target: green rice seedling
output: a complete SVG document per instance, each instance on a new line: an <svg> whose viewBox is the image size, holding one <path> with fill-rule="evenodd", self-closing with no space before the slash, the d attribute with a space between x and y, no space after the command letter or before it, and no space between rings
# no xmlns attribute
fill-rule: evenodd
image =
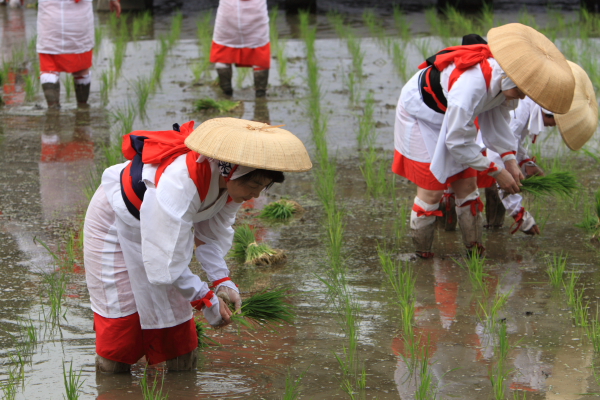
<svg viewBox="0 0 600 400"><path fill-rule="evenodd" d="M266 243L258 243L254 242L249 244L246 250L246 258L245 263L250 264L255 264L264 257L268 258L277 254L277 252L273 249Z"/></svg>
<svg viewBox="0 0 600 400"><path fill-rule="evenodd" d="M67 101L69 101L71 97L73 91L74 85L74 80L72 75L70 74L66 74L63 84L63 85L65 89L65 93Z"/></svg>
<svg viewBox="0 0 600 400"><path fill-rule="evenodd" d="M508 375L504 368L497 363L492 367L492 371L490 375L490 379L492 386L492 392L494 396L494 399L499 400L505 400L505 385Z"/></svg>
<svg viewBox="0 0 600 400"><path fill-rule="evenodd" d="M463 257L461 261L454 259L452 260L459 266L467 271L469 275L469 279L474 290L478 291L484 295L487 295L487 287L484 280L488 275L485 271L485 257L480 256L474 252L470 257Z"/></svg>
<svg viewBox="0 0 600 400"><path fill-rule="evenodd" d="M64 309L64 298L66 291L66 287L69 281L68 275L60 271L54 271L52 272L43 274L42 280L48 301L50 306L48 317L52 325L60 325L61 318L66 320L66 309Z"/></svg>
<svg viewBox="0 0 600 400"><path fill-rule="evenodd" d="M220 100L216 100L211 98L202 98L204 99L199 99L194 103L194 107L196 111L214 111L220 113L225 113L230 112L240 106L241 102L224 99Z"/></svg>
<svg viewBox="0 0 600 400"><path fill-rule="evenodd" d="M529 26L537 30L540 30L535 18L535 16L529 13L526 7L523 7L521 11L519 13L518 22L525 25Z"/></svg>
<svg viewBox="0 0 600 400"><path fill-rule="evenodd" d="M431 41L430 38L420 38L420 40L415 40L415 44L421 55L423 60L424 60L431 56L431 52L430 45Z"/></svg>
<svg viewBox="0 0 600 400"><path fill-rule="evenodd" d="M118 34L119 20L114 13L110 13L109 16L108 22L107 24L109 32L111 36L116 37Z"/></svg>
<svg viewBox="0 0 600 400"><path fill-rule="evenodd" d="M359 123L359 128L357 138L359 148L365 145L370 145L374 140L376 136L375 124L374 117L374 102L373 93L369 92L366 97L362 115L358 117Z"/></svg>
<svg viewBox="0 0 600 400"><path fill-rule="evenodd" d="M251 68L241 67L237 68L236 69L237 74L236 79L236 83L237 87L241 89L243 86L244 81L249 77L252 70Z"/></svg>
<svg viewBox="0 0 600 400"><path fill-rule="evenodd" d="M434 374L430 367L429 342L429 337L426 345L420 347L419 351L419 355L417 363L418 373L419 378L418 385L415 392L415 400L429 400L437 398L437 386L434 381Z"/></svg>
<svg viewBox="0 0 600 400"><path fill-rule="evenodd" d="M473 19L463 14L455 8L449 5L447 5L444 12L447 22L451 29L451 33L455 36L462 36L466 32L472 33L477 31Z"/></svg>
<svg viewBox="0 0 600 400"><path fill-rule="evenodd" d="M586 333L592 345L595 353L600 353L600 322L598 308L598 304L596 304L596 314L590 318L589 324L586 328Z"/></svg>
<svg viewBox="0 0 600 400"><path fill-rule="evenodd" d="M121 73L123 63L126 51L127 42L125 38L119 36L116 41L114 45L115 49L114 50L114 57L112 60L112 66L114 70L115 77L119 77Z"/></svg>
<svg viewBox="0 0 600 400"><path fill-rule="evenodd" d="M161 87L161 79L163 71L165 66L167 53L168 55L169 45L166 36L161 36L159 39L157 48L155 52L155 58L154 67L152 72L151 83L151 91L155 92L157 88Z"/></svg>
<svg viewBox="0 0 600 400"><path fill-rule="evenodd" d="M269 13L269 26L271 49L276 53L279 46L279 31L277 27L277 21L279 13L278 7L276 5Z"/></svg>
<svg viewBox="0 0 600 400"><path fill-rule="evenodd" d="M137 112L135 107L132 103L128 102L127 104L118 108L114 111L109 111L109 117L112 122L120 127L117 131L120 136L123 136L133 131L133 124L137 115Z"/></svg>
<svg viewBox="0 0 600 400"><path fill-rule="evenodd" d="M371 9L364 10L362 15L364 23L368 28L370 32L377 40L380 46L385 45L385 30L383 26L379 17L375 15L375 12Z"/></svg>
<svg viewBox="0 0 600 400"><path fill-rule="evenodd" d="M363 65L365 53L364 50L362 50L359 39L349 32L347 38L347 43L348 49L352 57L352 63L354 71L359 81L362 81L363 73Z"/></svg>
<svg viewBox="0 0 600 400"><path fill-rule="evenodd" d="M100 88L102 102L106 105L108 102L108 96L112 85L111 84L110 72L112 72L112 70L109 71L105 70L106 71L102 71L100 79L101 90Z"/></svg>
<svg viewBox="0 0 600 400"><path fill-rule="evenodd" d="M4 382L0 383L0 388L2 391L2 398L5 400L14 400L16 397L18 389L18 382L14 375L14 372L12 368L8 368L7 372L8 378Z"/></svg>
<svg viewBox="0 0 600 400"><path fill-rule="evenodd" d="M575 288L579 280L579 273L575 272L576 271L571 271L568 279L564 281L563 286L564 284L565 291L567 298L567 304L572 307L573 307L576 300L576 292Z"/></svg>
<svg viewBox="0 0 600 400"><path fill-rule="evenodd" d="M507 325L505 320L503 320L498 323L498 339L496 347L496 355L498 360L502 360L504 362L507 360L510 347L507 332Z"/></svg>
<svg viewBox="0 0 600 400"><path fill-rule="evenodd" d="M537 196L547 195L560 196L568 199L580 187L573 172L555 172L542 176L532 176L522 181L521 190Z"/></svg>
<svg viewBox="0 0 600 400"><path fill-rule="evenodd" d="M296 316L293 306L285 302L285 298L289 297L288 293L289 289L285 288L275 288L262 291L243 301L240 313L232 316L238 321L241 318L249 320L262 326L267 326L271 324L279 324L281 323L292 324Z"/></svg>
<svg viewBox="0 0 600 400"><path fill-rule="evenodd" d="M36 91L35 80L31 75L27 74L26 76L25 74L25 101L29 102L34 100L35 98Z"/></svg>
<svg viewBox="0 0 600 400"><path fill-rule="evenodd" d="M582 327L588 327L588 315L589 301L584 301L584 289L575 291L573 304L571 305L572 309L572 314L575 326Z"/></svg>
<svg viewBox="0 0 600 400"><path fill-rule="evenodd" d="M281 199L281 200L271 203L265 206L259 215L259 217L271 220L287 220L293 217L295 213L303 212L303 208L296 202L285 199Z"/></svg>
<svg viewBox="0 0 600 400"><path fill-rule="evenodd" d="M138 107L138 112L142 119L146 119L147 117L146 108L151 89L151 83L150 78L144 77L140 77L134 81L133 86L135 92L137 97Z"/></svg>
<svg viewBox="0 0 600 400"><path fill-rule="evenodd" d="M20 337L20 343L23 344L24 349L28 352L37 345L38 341L38 335L36 327L31 319L25 321L18 318L17 322L18 322Z"/></svg>
<svg viewBox="0 0 600 400"><path fill-rule="evenodd" d="M160 383L160 388L158 385L158 378L154 377L152 385L149 384L148 379L147 368L145 368L142 378L140 381L140 386L142 390L143 400L168 400L168 393L164 394L162 393L164 384L164 372L162 376Z"/></svg>
<svg viewBox="0 0 600 400"><path fill-rule="evenodd" d="M212 13L206 13L200 17L197 23L197 37L199 42L201 55L200 70L203 74L207 71L210 65L210 54L212 42L212 25L211 27Z"/></svg>
<svg viewBox="0 0 600 400"><path fill-rule="evenodd" d="M411 23L408 19L406 15L400 8L397 4L394 4L393 9L393 17L396 28L400 38L407 44L411 39Z"/></svg>
<svg viewBox="0 0 600 400"><path fill-rule="evenodd" d="M339 38L345 38L347 34L348 29L344 21L344 17L336 11L328 11L327 18L329 22L334 28Z"/></svg>
<svg viewBox="0 0 600 400"><path fill-rule="evenodd" d="M481 27L481 32L486 32L495 26L494 19L494 15L493 4L490 0L490 2L485 1L483 5L481 12L481 16L479 17L478 22Z"/></svg>
<svg viewBox="0 0 600 400"><path fill-rule="evenodd" d="M405 46L398 42L392 42L392 60L396 71L403 82L406 82L408 78L407 63L405 52Z"/></svg>
<svg viewBox="0 0 600 400"><path fill-rule="evenodd" d="M393 235L397 246L399 246L405 236L406 231L408 218L410 211L409 205L403 203L396 206L395 207L394 217L393 222Z"/></svg>
<svg viewBox="0 0 600 400"><path fill-rule="evenodd" d="M137 16L134 16L132 26L131 37L134 42L137 42L141 35L143 27L142 26L143 22L141 18Z"/></svg>
<svg viewBox="0 0 600 400"><path fill-rule="evenodd" d="M559 254L553 254L552 257L548 259L546 263L547 265L546 272L549 277L551 285L555 288L559 288L564 285L563 277L565 272L567 261L567 255L563 256L562 252Z"/></svg>
<svg viewBox="0 0 600 400"><path fill-rule="evenodd" d="M527 400L527 393L526 391L522 391L522 393L520 394L521 391L519 390L514 390L513 393L513 400Z"/></svg>
<svg viewBox="0 0 600 400"><path fill-rule="evenodd" d="M146 10L140 15L138 15L138 17L141 21L142 30L146 35L152 26L153 20L153 18L150 10Z"/></svg>
<svg viewBox="0 0 600 400"><path fill-rule="evenodd" d="M181 11L177 11L172 18L171 23L170 32L168 38L169 46L172 47L179 39L181 35L183 16Z"/></svg>
<svg viewBox="0 0 600 400"><path fill-rule="evenodd" d="M206 334L208 330L209 325L202 321L201 318L194 318L198 340L198 348L204 348L215 345L220 345L219 343Z"/></svg>
<svg viewBox="0 0 600 400"><path fill-rule="evenodd" d="M299 399L300 395L300 386L303 378L308 370L307 367L295 380L293 377L290 368L286 376L285 386L285 390L283 395L282 400L295 400Z"/></svg>
<svg viewBox="0 0 600 400"><path fill-rule="evenodd" d="M249 245L256 241L253 228L246 224L237 226L234 232L233 242L231 250L230 255L239 262L245 262L246 258L246 251Z"/></svg>
<svg viewBox="0 0 600 400"><path fill-rule="evenodd" d="M81 377L82 369L77 374L73 370L73 364L71 361L70 366L68 373L63 362L63 375L66 397L69 400L78 400L80 396L80 390L85 380L81 381Z"/></svg>
<svg viewBox="0 0 600 400"><path fill-rule="evenodd" d="M103 39L104 37L104 29L102 25L100 25L95 27L94 33L95 39L94 51L94 55L98 54L101 48Z"/></svg>
<svg viewBox="0 0 600 400"><path fill-rule="evenodd" d="M374 198L378 198L387 194L388 184L386 178L387 171L389 163L381 162L379 151L371 144L362 156L362 163L359 167L364 178L367 188L367 195Z"/></svg>
<svg viewBox="0 0 600 400"><path fill-rule="evenodd" d="M288 61L285 55L286 41L280 41L276 49L277 62L278 70L280 81L283 86L289 85L290 81L287 75L287 63Z"/></svg>
<svg viewBox="0 0 600 400"><path fill-rule="evenodd" d="M377 250L381 265L383 270L386 275L387 280L390 284L396 295L396 299L399 304L408 303L414 298L414 294L416 281L416 277L409 263L392 259L392 253L377 244Z"/></svg>

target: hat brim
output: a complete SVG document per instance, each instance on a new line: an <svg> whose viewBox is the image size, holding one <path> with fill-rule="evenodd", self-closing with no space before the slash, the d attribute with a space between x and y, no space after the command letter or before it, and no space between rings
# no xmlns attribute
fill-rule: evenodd
<svg viewBox="0 0 600 400"><path fill-rule="evenodd" d="M552 42L542 34L534 29L517 22L490 29L487 36L491 52L504 71L524 94L528 96L541 106L557 114L563 114L569 111L575 88L575 80L564 56Z"/></svg>
<svg viewBox="0 0 600 400"><path fill-rule="evenodd" d="M301 140L287 130L271 127L267 124L258 122L234 118L215 118L206 121L194 130L185 140L186 146L204 156L249 167L286 172L299 172L311 170L312 166L307 150Z"/></svg>

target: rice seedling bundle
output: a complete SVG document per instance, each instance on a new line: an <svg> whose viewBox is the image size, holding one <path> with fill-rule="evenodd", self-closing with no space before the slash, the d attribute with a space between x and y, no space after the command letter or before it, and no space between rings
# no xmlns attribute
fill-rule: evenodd
<svg viewBox="0 0 600 400"><path fill-rule="evenodd" d="M240 106L241 102L223 99L221 100L217 100L210 98L204 98L196 101L194 105L196 111L205 111L203 110L212 111L217 111L221 113L229 112Z"/></svg>
<svg viewBox="0 0 600 400"><path fill-rule="evenodd" d="M567 198L573 195L573 192L580 188L575 176L572 172L556 172L543 176L532 176L522 181L521 190L537 196L548 195L553 195Z"/></svg>
<svg viewBox="0 0 600 400"><path fill-rule="evenodd" d="M266 325L274 323L283 323L292 324L296 316L293 306L284 301L287 290L286 288L276 288L271 290L265 290L248 298L243 301L240 313L232 316L233 320L247 326L251 326L247 320L250 320L261 325Z"/></svg>
<svg viewBox="0 0 600 400"><path fill-rule="evenodd" d="M264 243L257 244L253 229L247 225L242 225L234 231L233 245L231 252L232 257L238 261L246 264L250 264L258 266L268 266L277 264L288 258L282 250L273 249L268 245Z"/></svg>
<svg viewBox="0 0 600 400"><path fill-rule="evenodd" d="M289 219L293 217L295 213L299 213L305 211L300 204L294 201L289 200L285 199L281 199L281 200L271 203L264 207L259 216L259 217L267 219L276 220L285 220Z"/></svg>

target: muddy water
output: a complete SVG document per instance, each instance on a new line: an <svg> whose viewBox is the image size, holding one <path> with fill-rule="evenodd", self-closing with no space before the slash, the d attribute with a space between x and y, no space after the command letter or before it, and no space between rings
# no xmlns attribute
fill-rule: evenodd
<svg viewBox="0 0 600 400"><path fill-rule="evenodd" d="M90 109L78 111L63 89L62 110L49 114L40 93L33 102L24 102L23 87L4 87L4 95L15 101L1 109L0 134L0 379L6 383L10 354L14 353L19 320L31 319L38 330L38 344L25 368L25 384L16 397L24 399L57 399L63 397L62 362L72 363L75 371L82 370L82 398L119 399L141 398L140 381L144 365L136 364L131 375L110 377L95 374L92 318L82 273L74 274L65 294L66 312L60 331L50 329L44 321L48 306L40 301L41 272L53 269L50 256L33 238L55 246L65 225L74 225L86 202L83 192L103 146L119 135L119 124L109 120L109 113L136 101L130 83L140 76L150 76L157 42L151 38L128 44L123 72L105 107L101 104L99 76L108 66L114 47L106 37L95 60ZM233 266L235 279L246 293L271 285L288 285L296 289L291 301L297 306L298 318L295 325L278 327L277 332L238 332L234 327L209 333L221 346L202 351L198 370L193 373L167 373L163 386L173 399L212 398L281 398L288 372L294 379L306 370L300 391L304 399L346 398L339 386L340 369L333 355L346 343L336 314L326 299L326 289L317 276L324 276L326 255L322 229L322 212L314 193L311 173L289 174L287 181L253 204L247 204L239 219L257 225L260 237L289 252L286 266L262 270ZM508 228L486 233L489 293L511 293L500 318L506 318L511 346L509 389L528 391L527 399L580 399L600 391L591 371L594 355L582 329L574 327L563 293L551 290L544 271L547 254L563 251L569 254L568 268L579 272L594 313L598 296L598 253L584 233L572 225L580 219L580 201L530 201L530 208L548 219L539 238L508 234ZM410 252L412 246L406 234L400 244L393 244L391 229L395 216L389 203L367 199L356 150L357 118L362 109L349 106L345 77L352 65L344 42L337 39L324 17L315 18L320 30L316 45L323 95L322 105L329 114L329 150L339 158L339 195L347 213L345 254L352 289L361 307L359 326L359 354L367 373L367 398L413 399L414 383L406 378L405 348L399 334L400 315L380 268L375 244L393 246L398 255ZM494 358L493 341L477 316L477 303L466 273L451 260L462 255L460 233L439 230L435 241L436 259L411 263L418 276L415 332L430 338L431 363L440 398L492 399L490 373ZM255 102L250 75L239 87L234 76L235 98L244 104L234 116L285 125L314 151L305 104L305 53L292 17L278 20L285 41L290 87L281 86L275 62L267 102ZM213 116L191 111L194 99L218 95L218 89L204 81L194 85L190 66L199 59L199 48L193 37L196 15L186 15L182 39L170 53L159 92L148 100L147 119L136 118L133 129L167 129L173 122L200 121ZM376 103L377 143L391 161L394 108L403 83L397 77L390 57L373 38L362 39L365 77L359 89L362 96L371 89ZM31 38L35 29L35 11L0 8L3 52ZM255 209L283 195L296 199L308 210L303 217L287 225L268 226L255 220ZM592 192L598 185L597 169L590 159L566 153L556 133L542 145L546 154L558 154L576 168L583 184ZM396 183L398 201L411 203L415 187L399 178ZM422 61L416 45L406 48L411 71ZM168 31L167 17L156 20L152 37ZM413 14L415 31L426 32L424 15ZM423 37L433 51L442 44L435 38ZM365 36L368 31L356 21L352 24ZM162 377L161 365L149 372ZM505 22L516 16L505 13Z"/></svg>

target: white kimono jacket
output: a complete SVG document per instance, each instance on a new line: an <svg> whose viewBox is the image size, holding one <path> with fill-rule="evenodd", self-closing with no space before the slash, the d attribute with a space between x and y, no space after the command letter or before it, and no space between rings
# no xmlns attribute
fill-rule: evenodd
<svg viewBox="0 0 600 400"><path fill-rule="evenodd" d="M187 155L182 155L166 168L160 179L158 187L154 184L157 165L148 164L144 166L142 177L147 186L140 212L140 221L133 217L127 209L121 195L120 174L128 163L119 164L109 168L103 173L101 189L105 194L105 202L114 214L114 226L107 230L106 240L97 242L105 244L101 250L92 250L101 246L87 246L86 261L86 276L93 311L107 318L117 318L138 312L143 329L165 328L180 324L192 318L192 308L190 302L204 297L209 291L208 285L190 271L189 266L194 248L194 235L206 244L197 247L196 253L211 282L229 276L229 271L224 259L231 246L234 232L232 228L240 204L232 202L227 203L228 193L219 189L219 169L213 167L209 190L205 199L202 203L196 187L189 175L185 160ZM86 236L93 223L95 209L101 208L103 204L93 199L86 215ZM124 267L129 276L123 276Z"/></svg>
<svg viewBox="0 0 600 400"><path fill-rule="evenodd" d="M442 114L433 111L423 102L419 88L419 72L409 80L402 90L398 105L395 126L395 149L409 159L420 162L431 163L430 170L439 182L444 183L450 177L470 167L482 172L490 167L490 160L481 154L482 147L476 144L477 130L474 121L477 116L485 145L500 154L511 153L516 152L516 144L509 126L510 117L508 112L516 107L517 101L507 101L501 90L501 82L504 74L500 66L493 58L487 59L492 69L492 76L488 89L479 64L465 71L448 91L449 78L455 66L451 64L441 72L441 83L448 106L446 113Z"/></svg>
<svg viewBox="0 0 600 400"><path fill-rule="evenodd" d="M269 19L266 0L220 0L217 11L214 30L213 41L218 44L229 47L238 48L256 48L264 46L269 42Z"/></svg>
<svg viewBox="0 0 600 400"><path fill-rule="evenodd" d="M51 54L80 54L93 49L95 43L94 30L94 18L92 0L81 0L77 3L73 0L39 0L37 24L37 40L36 49L38 53Z"/></svg>

